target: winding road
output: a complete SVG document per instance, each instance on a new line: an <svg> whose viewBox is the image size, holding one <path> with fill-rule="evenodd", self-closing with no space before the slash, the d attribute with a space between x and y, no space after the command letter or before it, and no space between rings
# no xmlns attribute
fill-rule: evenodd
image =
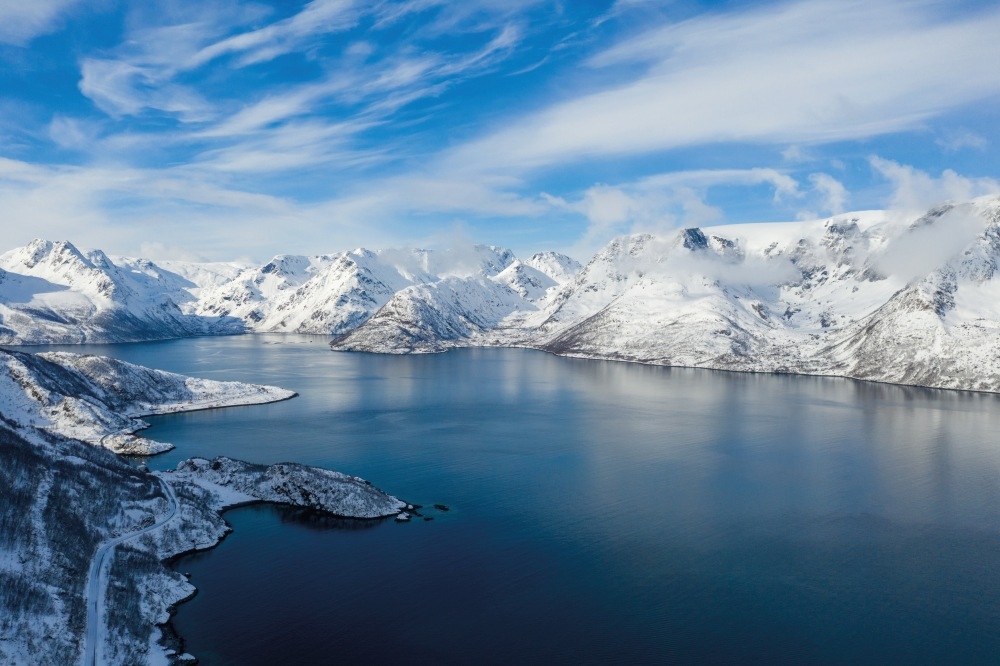
<svg viewBox="0 0 1000 666"><path fill-rule="evenodd" d="M106 628L101 611L104 607L105 587L101 585L101 574L109 555L117 545L151 532L163 526L176 515L178 506L176 497L171 487L162 479L158 478L169 504L169 508L165 515L153 524L136 531L105 541L98 547L90 567L85 591L87 610L87 624L85 636L84 666L97 666L99 648L103 647Z"/></svg>

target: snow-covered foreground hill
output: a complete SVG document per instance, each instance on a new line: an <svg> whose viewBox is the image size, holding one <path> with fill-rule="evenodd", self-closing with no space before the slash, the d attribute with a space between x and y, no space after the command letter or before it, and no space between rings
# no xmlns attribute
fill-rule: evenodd
<svg viewBox="0 0 1000 666"><path fill-rule="evenodd" d="M230 406L267 403L294 397L293 392L275 387L200 379L150 369L107 357L54 352L39 354L0 351L0 414L20 427L32 427L104 447L120 453L150 455L169 450L172 445L133 435L146 426L139 416Z"/></svg>
<svg viewBox="0 0 1000 666"><path fill-rule="evenodd" d="M185 578L161 564L167 557L216 544L229 530L219 512L236 503L267 501L306 507L349 517L370 518L397 514L408 505L353 476L289 463L267 467L226 459L185 461L174 472L150 473L137 469L106 448L113 433L134 431L138 423L128 413L152 413L281 400L293 394L276 388L187 378L101 357L66 354L30 354L0 351L0 664L60 665L80 663L85 653L97 664L168 663L157 625L166 622L171 607L195 591ZM119 442L125 450L156 451L158 445L124 434Z"/></svg>
<svg viewBox="0 0 1000 666"><path fill-rule="evenodd" d="M392 353L435 352L458 346L528 346L566 355L730 370L822 374L948 388L1000 391L1000 283L995 276L1000 250L1000 200L987 198L912 214L868 211L808 222L739 225L685 229L659 236L640 234L614 239L584 266L557 252L539 253L523 261L504 248L477 245L461 251L363 250L310 257L282 255L259 267L224 264L154 263L139 259L110 259L98 251L84 255L67 243L36 242L0 256L0 343L138 339L220 333L278 331L332 335L334 350Z"/></svg>

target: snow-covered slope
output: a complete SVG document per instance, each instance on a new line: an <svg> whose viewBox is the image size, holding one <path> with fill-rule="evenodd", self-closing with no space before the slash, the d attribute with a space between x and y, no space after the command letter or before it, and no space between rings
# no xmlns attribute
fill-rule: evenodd
<svg viewBox="0 0 1000 666"><path fill-rule="evenodd" d="M412 506L383 492L361 478L334 471L292 463L281 463L269 466L253 464L224 457L218 457L211 461L197 457L181 462L174 471L164 473L163 477L171 483L192 483L218 496L213 505L218 509L251 501L264 501L312 509L346 517L363 518L378 518L394 515Z"/></svg>
<svg viewBox="0 0 1000 666"><path fill-rule="evenodd" d="M135 341L199 335L229 334L256 331L340 335L360 326L402 289L445 279L495 276L516 261L510 250L488 246L473 246L461 251L393 250L377 252L362 249L330 255L311 256L280 255L260 267L233 263L152 262L141 258L118 257L113 260L99 251L84 254L70 243L38 240L0 256L0 344L31 344ZM535 290L539 275L520 279Z"/></svg>
<svg viewBox="0 0 1000 666"><path fill-rule="evenodd" d="M581 264L575 260L563 254L549 251L534 254L523 263L546 275L558 284L563 284L573 279L582 268Z"/></svg>
<svg viewBox="0 0 1000 666"><path fill-rule="evenodd" d="M525 263L516 261L492 278L499 284L504 284L523 298L529 301L534 302L543 299L551 288L556 287L559 283L547 274Z"/></svg>
<svg viewBox="0 0 1000 666"><path fill-rule="evenodd" d="M614 239L584 266L563 255L545 251L522 261L503 248L479 245L451 251L363 250L311 257L281 255L263 266L170 264L171 269L134 258L113 263L99 252L84 256L67 244L36 242L0 258L0 341L42 342L161 337L230 331L280 331L333 335L333 349L399 353L437 351L469 345L529 346L569 355L732 370L826 374L944 387L999 391L996 332L1000 326L1000 284L995 277L1000 250L1000 200L987 198L911 215L870 210L806 222L738 225L685 229L666 235L637 234Z"/></svg>
<svg viewBox="0 0 1000 666"><path fill-rule="evenodd" d="M236 405L258 404L291 398L295 393L274 387L199 379L146 368L111 358L63 353L32 354L0 351L0 412L6 420L18 427L29 427L102 446L120 453L149 455L169 450L172 445L133 435L146 426L139 416Z"/></svg>
<svg viewBox="0 0 1000 666"><path fill-rule="evenodd" d="M38 240L0 256L0 344L31 344L134 341L186 336L256 332L289 332L340 336L359 328L394 297L410 287L468 282L467 292L482 292L473 284L488 278L515 291L528 308L579 266L570 258L554 253L542 253L523 264L507 249L479 244L454 250L355 250L336 254L311 256L279 255L260 267L231 263L152 262L141 258L117 257L113 260L97 250L85 255L69 243Z"/></svg>
<svg viewBox="0 0 1000 666"><path fill-rule="evenodd" d="M468 278L449 277L433 283L408 287L399 292L370 319L356 329L334 341L335 348L342 350L400 353L441 351L453 346L464 344L497 327L508 315L534 306L505 284L484 277Z"/></svg>
<svg viewBox="0 0 1000 666"><path fill-rule="evenodd" d="M186 288L194 284L143 259L116 264L102 252L94 251L85 255L70 243L36 240L26 246L0 255L0 268L4 271L0 286L0 343L9 344L112 342L159 339L195 335L240 333L244 323L231 318L195 317L182 311L181 305L193 298Z"/></svg>
<svg viewBox="0 0 1000 666"><path fill-rule="evenodd" d="M254 501L275 502L356 518L388 517L412 507L357 477L291 463L263 467L230 459L184 461L175 472L151 473L134 467L98 444L110 445L108 434L135 430L139 423L126 415L135 412L158 413L237 404L251 404L292 396L291 392L269 387L192 379L101 357L58 353L30 354L0 350L0 663L51 666L80 663L84 654L95 655L95 663L129 666L146 663L168 663L158 626L168 621L172 607L196 591L185 578L162 563L182 552L214 546L230 529L219 513L229 505ZM125 447L149 453L155 446Z"/></svg>
<svg viewBox="0 0 1000 666"><path fill-rule="evenodd" d="M525 343L562 354L734 370L826 374L937 387L1000 391L1000 282L994 279L1000 252L1000 201L984 200L939 208L906 225L874 211L809 223L782 225L744 225L701 230L689 228L666 240L641 235L617 239L595 257L573 281L562 288L545 311L529 322Z"/></svg>

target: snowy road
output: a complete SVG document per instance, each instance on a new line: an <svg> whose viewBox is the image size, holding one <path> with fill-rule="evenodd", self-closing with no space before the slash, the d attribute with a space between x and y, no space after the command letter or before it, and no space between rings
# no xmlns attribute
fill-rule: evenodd
<svg viewBox="0 0 1000 666"><path fill-rule="evenodd" d="M172 489L164 480L158 479L168 500L169 508L165 515L152 525L106 541L99 546L90 567L86 588L87 622L85 637L84 666L97 666L99 653L104 644L106 626L103 619L105 587L102 583L102 572L110 554L117 545L151 532L161 527L172 519L177 514L177 501Z"/></svg>

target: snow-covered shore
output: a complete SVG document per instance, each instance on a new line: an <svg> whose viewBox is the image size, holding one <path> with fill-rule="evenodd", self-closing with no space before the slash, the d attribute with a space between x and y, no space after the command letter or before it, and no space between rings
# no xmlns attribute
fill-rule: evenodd
<svg viewBox="0 0 1000 666"><path fill-rule="evenodd" d="M106 358L68 354L28 354L0 350L0 487L5 491L0 507L0 663L39 665L77 663L84 657L101 664L172 663L179 659L160 643L160 625L168 621L171 609L195 590L184 577L166 567L164 561L190 551L213 547L230 531L221 514L226 508L255 501L287 504L342 516L368 519L396 515L408 505L356 477L292 463L264 466L228 459L184 461L174 472L151 473L135 468L107 448L152 452L156 444L128 445L129 429L142 426L134 415L267 402L290 398L293 393L273 387L192 379Z"/></svg>
<svg viewBox="0 0 1000 666"><path fill-rule="evenodd" d="M136 432L148 427L141 416L275 402L294 397L295 393L278 387L200 379L147 368L105 357L57 352L34 354L3 351L0 355L0 413L14 422L105 447L118 453L142 455L153 455L173 448L171 444L136 436Z"/></svg>

